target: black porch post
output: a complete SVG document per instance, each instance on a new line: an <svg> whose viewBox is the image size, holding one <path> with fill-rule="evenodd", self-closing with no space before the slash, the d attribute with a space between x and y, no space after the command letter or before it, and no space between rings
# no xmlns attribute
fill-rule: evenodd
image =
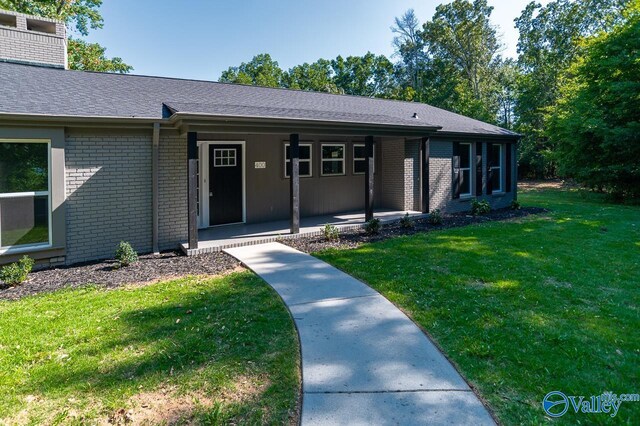
<svg viewBox="0 0 640 426"><path fill-rule="evenodd" d="M289 147L290 151L290 164L291 168L290 173L290 229L292 234L296 234L299 233L300 225L300 204L299 171L299 134L290 134L290 143Z"/></svg>
<svg viewBox="0 0 640 426"><path fill-rule="evenodd" d="M197 163L198 157L197 136L197 132L187 132L187 167L188 179L187 183L188 189L188 249L198 249L198 243L197 210Z"/></svg>
<svg viewBox="0 0 640 426"><path fill-rule="evenodd" d="M374 158L373 154L374 150L374 140L373 136L366 136L365 139L365 220L368 221L374 218L374 172L373 174L374 166Z"/></svg>
<svg viewBox="0 0 640 426"><path fill-rule="evenodd" d="M429 213L430 209L430 202L429 198L430 190L430 173L429 169L430 147L430 141L428 137L423 137L421 145L421 172L422 189L421 204L421 209L423 213Z"/></svg>

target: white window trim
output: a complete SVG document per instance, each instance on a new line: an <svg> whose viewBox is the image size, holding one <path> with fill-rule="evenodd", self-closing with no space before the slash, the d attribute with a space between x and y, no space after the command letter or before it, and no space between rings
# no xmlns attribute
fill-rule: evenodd
<svg viewBox="0 0 640 426"><path fill-rule="evenodd" d="M353 157L352 170L354 175L362 175L366 173L364 172L356 172L355 169L355 165L356 161L366 161L366 157L356 157L355 154L355 148L358 147L364 147L366 150L366 145L364 144L359 143L355 143L354 142L352 151L353 153ZM374 148L372 157L374 161L374 166L372 171L375 175L375 148Z"/></svg>
<svg viewBox="0 0 640 426"><path fill-rule="evenodd" d="M491 165L491 170L494 174L496 169L498 170L499 174L499 178L500 188L498 189L492 187L492 193L504 193L503 182L503 155L504 153L503 144L493 144L492 147L498 146L500 151L499 156L499 165L497 166ZM493 153L490 154L493 156Z"/></svg>
<svg viewBox="0 0 640 426"><path fill-rule="evenodd" d="M473 158L472 143L459 143L460 149L463 149L464 146L468 146L469 156L469 167L459 167L460 175L463 176L463 171L468 169L469 173L469 193L460 193L460 198L472 197L473 191L474 177L472 173Z"/></svg>
<svg viewBox="0 0 640 426"><path fill-rule="evenodd" d="M14 193L0 193L0 198L16 198L32 196L48 196L48 241L45 243L26 244L14 246L2 246L1 235L1 220L0 223L0 255L26 252L39 249L44 249L52 247L52 230L53 226L52 221L52 171L51 144L51 140L47 139L0 139L0 143L32 143L47 144L48 180L48 191L34 191Z"/></svg>
<svg viewBox="0 0 640 426"><path fill-rule="evenodd" d="M321 155L321 165L320 170L321 176L344 176L346 173L345 167L346 163L346 144L342 143L322 143L321 146L320 157ZM327 158L326 160L323 156L323 147L327 146L325 147L334 146L342 147L342 151L343 153L342 158ZM323 172L323 166L324 162L336 162L341 160L342 164L342 173L329 173L327 174Z"/></svg>
<svg viewBox="0 0 640 426"><path fill-rule="evenodd" d="M304 146L308 146L309 148L310 155L309 159L305 159L299 158L299 162L309 162L309 174L299 174L300 177L313 177L313 143L299 143L300 147ZM290 143L284 143L284 150L283 154L284 160L284 166L283 175L286 180L290 178L287 174L287 164L291 161L286 156L286 150L290 145Z"/></svg>

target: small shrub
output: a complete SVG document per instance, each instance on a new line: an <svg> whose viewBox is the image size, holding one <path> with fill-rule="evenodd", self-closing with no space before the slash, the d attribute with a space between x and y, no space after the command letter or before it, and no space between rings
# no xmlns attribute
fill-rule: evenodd
<svg viewBox="0 0 640 426"><path fill-rule="evenodd" d="M435 209L430 212L430 213L427 220L429 224L436 225L441 225L443 222L443 217L440 209Z"/></svg>
<svg viewBox="0 0 640 426"><path fill-rule="evenodd" d="M519 210L521 209L521 205L519 201L515 199L514 198L511 202L510 207L511 210Z"/></svg>
<svg viewBox="0 0 640 426"><path fill-rule="evenodd" d="M401 227L405 229L413 229L415 225L414 221L410 217L408 212L407 212L404 217L401 218L399 222Z"/></svg>
<svg viewBox="0 0 640 426"><path fill-rule="evenodd" d="M0 281L10 285L16 285L25 281L33 268L34 262L30 257L25 255L17 262L5 266L0 269Z"/></svg>
<svg viewBox="0 0 640 426"><path fill-rule="evenodd" d="M129 242L121 241L116 251L115 256L116 260L118 261L121 266L128 266L138 261L138 255Z"/></svg>
<svg viewBox="0 0 640 426"><path fill-rule="evenodd" d="M491 211L491 207L487 200L480 200L474 199L471 203L471 212L474 216L487 214Z"/></svg>
<svg viewBox="0 0 640 426"><path fill-rule="evenodd" d="M335 241L339 239L339 229L334 225L330 224L326 224L321 230L323 232L324 238L328 241Z"/></svg>
<svg viewBox="0 0 640 426"><path fill-rule="evenodd" d="M381 226L380 219L376 218L373 218L365 223L364 228L366 233L370 235L378 234Z"/></svg>

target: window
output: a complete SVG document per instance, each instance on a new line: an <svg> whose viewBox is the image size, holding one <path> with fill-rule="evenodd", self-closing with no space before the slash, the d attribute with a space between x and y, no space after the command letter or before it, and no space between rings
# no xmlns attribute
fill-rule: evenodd
<svg viewBox="0 0 640 426"><path fill-rule="evenodd" d="M344 168L345 164L345 144L322 144L321 149L322 153L322 157L321 161L322 165L321 169L323 176L341 175L345 174Z"/></svg>
<svg viewBox="0 0 640 426"><path fill-rule="evenodd" d="M312 177L312 144L304 144L300 143L299 146L299 177ZM290 155L290 144L286 143L285 146L285 177L289 177L291 168Z"/></svg>
<svg viewBox="0 0 640 426"><path fill-rule="evenodd" d="M232 148L228 149L214 149L214 167L236 167L236 149Z"/></svg>
<svg viewBox="0 0 640 426"><path fill-rule="evenodd" d="M12 141L4 142L0 141L0 249L6 249L16 247L24 247L46 245L50 245L50 193L49 182L50 146L48 142L24 142Z"/></svg>
<svg viewBox="0 0 640 426"><path fill-rule="evenodd" d="M366 170L366 166L365 153L366 146L363 144L353 144L353 174L364 174ZM375 160L374 162L374 170L371 171L375 173ZM373 157L375 159L375 150L374 148Z"/></svg>
<svg viewBox="0 0 640 426"><path fill-rule="evenodd" d="M492 192L502 192L503 190L502 183L503 179L502 178L503 162L502 158L503 144L492 144L491 161L491 169L490 167L491 174Z"/></svg>
<svg viewBox="0 0 640 426"><path fill-rule="evenodd" d="M471 164L472 154L472 145L469 143L462 143L459 145L460 153L460 196L471 196L472 186Z"/></svg>

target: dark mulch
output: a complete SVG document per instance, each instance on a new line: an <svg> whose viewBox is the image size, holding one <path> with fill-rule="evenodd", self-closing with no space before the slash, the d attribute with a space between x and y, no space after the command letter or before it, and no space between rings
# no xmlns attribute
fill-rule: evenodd
<svg viewBox="0 0 640 426"><path fill-rule="evenodd" d="M369 235L362 229L353 231L341 232L339 240L335 241L328 241L322 236L305 237L293 239L282 239L282 243L304 252L311 253L331 248L342 249L351 249L356 248L365 243L371 243L402 235L409 235L436 230L465 226L472 224L513 219L546 212L545 208L528 207L517 210L505 209L495 210L484 216L473 216L467 213L460 213L443 216L443 223L439 225L433 225L428 223L426 218L414 220L414 228L402 228L398 222L382 226L379 233L375 235Z"/></svg>
<svg viewBox="0 0 640 426"><path fill-rule="evenodd" d="M138 262L127 267L118 268L115 260L109 260L70 266L51 268L32 272L27 281L18 286L10 287L0 283L0 299L16 300L23 297L40 293L54 291L64 287L79 287L89 284L94 284L109 288L114 288L126 284L147 282L189 275L217 275L237 268L240 264L236 259L222 252L206 254L191 257L187 257L175 252L166 252L159 255L144 255L140 257Z"/></svg>

